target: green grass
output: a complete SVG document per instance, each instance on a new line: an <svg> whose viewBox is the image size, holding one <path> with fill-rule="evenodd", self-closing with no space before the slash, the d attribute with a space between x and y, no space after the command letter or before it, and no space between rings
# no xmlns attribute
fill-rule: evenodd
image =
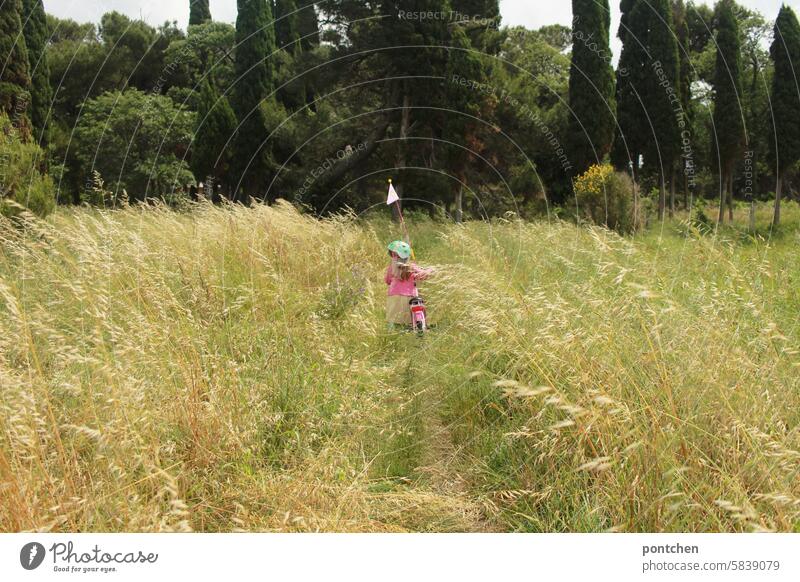
<svg viewBox="0 0 800 582"><path fill-rule="evenodd" d="M110 211L70 210L22 229L4 223L0 232L0 530L93 531L797 531L800 526L800 312L799 209L788 203L782 229L769 229L769 206L759 208L756 236L746 233L746 209L738 210L736 223L703 236L675 220L630 238L556 221L440 224L418 219L411 225L418 261L437 267L437 276L422 286L437 328L425 337L388 332L383 321L385 243L397 234L391 222L379 217L315 220L284 205L251 208L199 206L184 214L153 207Z"/></svg>

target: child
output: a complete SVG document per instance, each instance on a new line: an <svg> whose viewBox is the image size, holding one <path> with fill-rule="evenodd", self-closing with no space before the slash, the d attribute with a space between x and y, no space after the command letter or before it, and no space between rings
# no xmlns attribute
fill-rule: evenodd
<svg viewBox="0 0 800 582"><path fill-rule="evenodd" d="M385 281L388 286L387 311L387 321L390 326L399 325L411 326L412 324L409 302L411 298L419 296L415 282L427 279L432 271L428 269L423 269L410 262L411 252L410 246L402 241L394 241L388 247L388 251L391 258L391 263L388 267L385 276Z"/></svg>

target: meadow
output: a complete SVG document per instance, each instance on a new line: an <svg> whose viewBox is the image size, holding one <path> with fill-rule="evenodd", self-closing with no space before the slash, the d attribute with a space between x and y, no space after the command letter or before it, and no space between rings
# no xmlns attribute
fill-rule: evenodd
<svg viewBox="0 0 800 582"><path fill-rule="evenodd" d="M281 203L268 207L198 205L180 213L158 205L117 210L62 209L45 221L29 218L25 229L3 222L0 236L0 531L300 531L393 532L800 531L800 208L789 203L781 231L769 232L767 207L760 210L757 237L731 227L705 233L677 220L632 237L554 219L528 222L512 219L456 225L414 217L410 222L418 261L438 271L422 288L435 328L425 337L389 331L383 321L385 246L398 232L387 217L339 216L320 221Z"/></svg>

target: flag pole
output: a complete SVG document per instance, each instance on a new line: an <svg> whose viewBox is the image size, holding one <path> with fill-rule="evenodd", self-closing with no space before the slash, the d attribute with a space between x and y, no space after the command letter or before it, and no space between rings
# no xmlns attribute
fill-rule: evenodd
<svg viewBox="0 0 800 582"><path fill-rule="evenodd" d="M400 199L399 198L393 202L396 204L402 228L403 228L406 243L411 246L410 238L406 224L404 220L400 203ZM412 246L411 255L412 260L416 260L414 254L413 248ZM388 182L391 189L392 186L392 179L389 177Z"/></svg>

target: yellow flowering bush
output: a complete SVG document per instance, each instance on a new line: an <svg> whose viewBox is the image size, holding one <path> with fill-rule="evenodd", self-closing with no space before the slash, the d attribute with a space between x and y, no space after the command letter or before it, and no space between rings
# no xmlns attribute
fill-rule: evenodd
<svg viewBox="0 0 800 582"><path fill-rule="evenodd" d="M576 192L580 192L599 195L606 189L610 179L614 172L613 167L609 164L593 165L582 175L577 178L575 182L575 188Z"/></svg>
<svg viewBox="0 0 800 582"><path fill-rule="evenodd" d="M635 222L634 215L634 193L633 182L627 174L616 172L612 166L608 164L592 166L574 181L574 185L579 215L583 218L617 231L622 233L629 232L634 229Z"/></svg>

